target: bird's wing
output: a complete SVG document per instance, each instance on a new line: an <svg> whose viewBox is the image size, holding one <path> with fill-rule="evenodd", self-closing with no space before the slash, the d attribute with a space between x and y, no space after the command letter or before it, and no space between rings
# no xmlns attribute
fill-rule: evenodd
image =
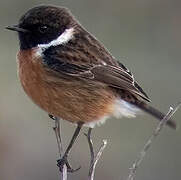
<svg viewBox="0 0 181 180"><path fill-rule="evenodd" d="M49 69L50 69L59 74L59 73L68 75L74 77L89 79L101 82L106 84L111 87L118 89L122 89L139 96L143 98L144 100L149 101L150 101L148 96L146 94L134 79L133 75L131 73L123 64L119 63L107 63L106 64L104 60L98 60L94 61L94 60L87 62L81 61L81 57L75 56L76 53L74 53L73 60L67 59L69 58L65 55L66 54L62 55L64 53L59 54L59 52L54 49L51 50L51 52L49 48L49 53L45 52L43 60L44 65Z"/></svg>

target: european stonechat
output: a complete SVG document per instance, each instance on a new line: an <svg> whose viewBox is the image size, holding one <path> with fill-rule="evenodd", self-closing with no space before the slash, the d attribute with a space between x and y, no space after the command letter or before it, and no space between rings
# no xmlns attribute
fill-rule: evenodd
<svg viewBox="0 0 181 180"><path fill-rule="evenodd" d="M47 5L42 5L31 9L21 17L18 24L14 26L8 26L7 29L18 32L20 47L17 57L18 61L18 72L20 80L24 90L34 103L53 116L78 124L79 130L84 125L92 128L97 124L102 124L108 118L112 116L119 118L124 117L132 118L138 113L140 109L150 114L160 120L164 117L164 114L147 104L151 100L135 80L133 74L121 63L114 58L103 45L78 22L67 8ZM176 124L171 120L166 123L172 128L176 128Z"/></svg>

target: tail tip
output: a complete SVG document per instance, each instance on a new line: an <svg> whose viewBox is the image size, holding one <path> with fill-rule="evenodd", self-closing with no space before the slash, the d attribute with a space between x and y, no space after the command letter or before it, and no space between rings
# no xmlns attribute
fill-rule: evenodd
<svg viewBox="0 0 181 180"><path fill-rule="evenodd" d="M175 121L170 120L167 122L167 126L168 124L172 129L177 130L178 130L178 127Z"/></svg>

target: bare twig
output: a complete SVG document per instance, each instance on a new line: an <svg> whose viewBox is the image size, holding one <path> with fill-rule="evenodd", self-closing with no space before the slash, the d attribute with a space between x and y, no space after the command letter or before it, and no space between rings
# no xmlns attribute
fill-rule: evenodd
<svg viewBox="0 0 181 180"><path fill-rule="evenodd" d="M63 172L61 174L61 179L63 180L67 180L67 167L65 163L63 167Z"/></svg>
<svg viewBox="0 0 181 180"><path fill-rule="evenodd" d="M60 124L60 119L51 115L48 116L55 121L55 125L54 125L53 129L55 133L57 143L58 147L58 151L60 159L61 159L63 151L63 147L60 133L61 129ZM61 174L61 180L67 180L67 168L66 164L64 164L62 173Z"/></svg>
<svg viewBox="0 0 181 180"><path fill-rule="evenodd" d="M173 115L178 109L181 105L181 103L178 103L176 107L175 108L171 107L170 108L168 112L162 120L160 121L151 137L148 140L141 151L138 157L134 162L131 168L130 167L130 172L128 177L127 180L134 180L136 173L137 169L140 165L144 158L146 154L146 153L151 146L151 145L155 139L160 133L164 126L167 122Z"/></svg>
<svg viewBox="0 0 181 180"><path fill-rule="evenodd" d="M54 117L55 122L55 126L53 127L53 131L54 130L57 142L59 155L61 158L62 151L63 153L63 149L62 142L60 132L61 127L60 126L60 120L58 118Z"/></svg>
<svg viewBox="0 0 181 180"><path fill-rule="evenodd" d="M89 146L91 157L89 172L88 176L88 180L92 180L94 179L95 171L95 170L97 163L99 160L107 144L107 140L103 140L103 142L98 151L96 155L95 157L95 155L93 147L93 143L91 138L91 134L92 128L89 128L87 135L85 132L85 135L87 138Z"/></svg>
<svg viewBox="0 0 181 180"><path fill-rule="evenodd" d="M107 140L104 139L102 144L96 156L93 164L91 169L89 179L92 180L94 179L95 170L97 163L99 160L107 144Z"/></svg>
<svg viewBox="0 0 181 180"><path fill-rule="evenodd" d="M88 132L89 133L85 134L87 138L89 146L91 158L89 172L89 176L91 176L92 169L93 167L92 166L94 163L94 156L95 158L94 154L93 143L91 137L92 128L89 128Z"/></svg>

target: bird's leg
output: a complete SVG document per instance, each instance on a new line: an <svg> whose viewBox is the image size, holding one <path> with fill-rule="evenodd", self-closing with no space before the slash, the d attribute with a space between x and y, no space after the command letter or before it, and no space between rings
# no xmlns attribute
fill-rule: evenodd
<svg viewBox="0 0 181 180"><path fill-rule="evenodd" d="M78 136L81 129L83 125L82 121L81 123L80 121L77 125L77 127L68 146L64 154L61 159L57 160L57 165L59 168L61 172L62 172L64 164L66 164L67 168L67 171L70 172L74 172L80 169L80 167L76 169L73 169L68 162L67 157L68 159L68 155L75 141Z"/></svg>

